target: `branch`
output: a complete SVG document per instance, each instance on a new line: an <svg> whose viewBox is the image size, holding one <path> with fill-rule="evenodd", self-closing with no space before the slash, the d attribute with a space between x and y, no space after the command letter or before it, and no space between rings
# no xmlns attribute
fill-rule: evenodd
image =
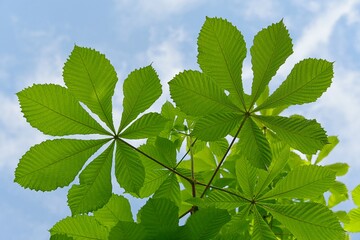
<svg viewBox="0 0 360 240"><path fill-rule="evenodd" d="M219 163L212 176L207 185L206 185L204 190L201 196L201 198L204 197L204 196L206 192L209 188L213 180L220 169L220 168L222 164L226 158L231 148L235 142L235 141L241 130L245 122L249 116L250 115L246 114L241 123L236 133L229 146L224 155Z"/></svg>

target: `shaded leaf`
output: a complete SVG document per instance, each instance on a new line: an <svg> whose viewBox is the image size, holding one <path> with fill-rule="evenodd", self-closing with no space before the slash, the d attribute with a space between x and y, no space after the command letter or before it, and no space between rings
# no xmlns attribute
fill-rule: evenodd
<svg viewBox="0 0 360 240"><path fill-rule="evenodd" d="M230 216L226 210L219 209L213 208L205 208L197 211L195 214L191 215L187 221L182 234L185 236L181 239L204 240L211 239L217 235L223 225L230 221Z"/></svg>
<svg viewBox="0 0 360 240"><path fill-rule="evenodd" d="M36 84L17 93L22 111L24 116L31 125L46 134L57 136L61 136L73 134L94 134L98 133L103 134L108 134L80 105L78 101L72 96L67 89L61 86L52 84L46 84L40 85Z"/></svg>
<svg viewBox="0 0 360 240"><path fill-rule="evenodd" d="M152 239L158 236L171 236L177 230L179 221L178 217L178 213L179 209L173 202L167 199L161 198L156 199L149 199L139 212L140 215L138 216L141 220L141 225L145 228L147 233L148 239Z"/></svg>
<svg viewBox="0 0 360 240"><path fill-rule="evenodd" d="M273 158L271 163L267 172L262 173L258 170L259 173L258 182L256 186L255 193L256 195L261 193L278 175L286 165L288 161L290 152L290 150L289 146L279 142L276 146L273 142L272 146Z"/></svg>
<svg viewBox="0 0 360 240"><path fill-rule="evenodd" d="M254 197L254 190L257 183L258 173L258 169L256 168L251 164L249 162L246 158L241 155L240 155L236 161L235 165L236 171L236 177L239 185L241 189L245 196L251 199Z"/></svg>
<svg viewBox="0 0 360 240"><path fill-rule="evenodd" d="M47 140L30 148L30 150L23 155L15 171L15 181L24 187L36 190L47 191L53 190L59 187L63 187L68 185L72 182L87 160L104 144L108 141L107 139L97 140L86 140L64 139L58 139L54 140Z"/></svg>
<svg viewBox="0 0 360 240"><path fill-rule="evenodd" d="M170 200L176 204L178 206L180 206L181 202L180 186L176 176L174 173L171 173L163 182L156 191L153 196L154 199L159 198L165 198Z"/></svg>
<svg viewBox="0 0 360 240"><path fill-rule="evenodd" d="M252 238L250 239L257 240L271 239L275 240L277 239L275 235L272 231L269 226L264 220L257 209L258 208L254 208L254 225L253 229Z"/></svg>
<svg viewBox="0 0 360 240"><path fill-rule="evenodd" d="M93 49L75 46L69 58L64 66L63 73L64 82L74 97L85 104L91 111L98 115L101 120L104 121L111 131L115 132L113 124L112 111L112 98L115 86L118 80L115 70L108 59L106 59L104 55Z"/></svg>
<svg viewBox="0 0 360 240"><path fill-rule="evenodd" d="M133 222L119 221L114 228L112 228L109 234L109 240L117 240L121 239L132 240L144 240L148 239L147 234L145 228L141 225Z"/></svg>

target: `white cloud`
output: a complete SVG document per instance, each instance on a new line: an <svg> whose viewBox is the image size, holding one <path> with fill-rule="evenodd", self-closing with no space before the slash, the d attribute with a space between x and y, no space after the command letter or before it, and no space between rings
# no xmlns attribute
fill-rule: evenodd
<svg viewBox="0 0 360 240"><path fill-rule="evenodd" d="M301 37L295 42L294 47L294 53L283 66L279 71L279 74L283 75L287 75L294 64L305 58L312 57L319 55L323 57L328 57L331 47L329 46L329 42L333 34L337 23L343 17L348 17L355 18L354 15L356 15L356 7L360 2L359 0L349 0L345 2L343 1L335 1L329 2L327 6L324 6L325 10L319 9L314 20L310 21L308 25L304 27Z"/></svg>
<svg viewBox="0 0 360 240"><path fill-rule="evenodd" d="M178 73L184 70L185 66L185 58L184 54L180 50L182 45L188 40L187 35L184 29L180 28L176 29L170 29L168 37L161 42L152 44L145 52L138 55L137 58L141 64L148 64L152 62L152 65L156 70L161 80L162 86L163 95L158 102L165 102L166 99L169 99L169 88L167 83ZM154 105L150 110L154 111L158 111L160 108L154 109Z"/></svg>
<svg viewBox="0 0 360 240"><path fill-rule="evenodd" d="M138 1L130 0L114 0L115 5L117 10L124 14L124 19L128 18L128 22L139 23L143 24L150 20L153 21L165 20L169 17L172 17L173 15L183 13L189 11L206 1L202 0L155 0L151 1L145 0L136 0Z"/></svg>
<svg viewBox="0 0 360 240"><path fill-rule="evenodd" d="M249 19L255 19L253 18L262 19L268 19L272 18L276 16L280 13L281 5L282 4L277 1L262 0L259 0L255 1L247 1L245 2L244 11L244 16Z"/></svg>

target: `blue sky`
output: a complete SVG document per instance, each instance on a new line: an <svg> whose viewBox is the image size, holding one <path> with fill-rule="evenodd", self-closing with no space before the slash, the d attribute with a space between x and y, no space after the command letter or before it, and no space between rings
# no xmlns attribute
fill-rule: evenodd
<svg viewBox="0 0 360 240"><path fill-rule="evenodd" d="M48 138L27 124L20 111L15 93L34 83L53 83L62 84L62 66L75 44L94 48L106 55L115 67L120 81L117 87L121 93L121 83L128 73L134 69L153 63L164 84L162 100L169 99L167 83L179 71L186 69L197 69L196 58L196 46L197 36L206 16L216 16L226 18L234 24L244 35L248 48L251 46L253 37L258 31L272 23L284 19L294 43L294 53L280 70L274 81L274 87L285 78L293 65L302 59L310 57L324 58L335 63L335 75L331 88L314 104L305 105L287 110L287 114L299 113L309 118L316 118L331 135L339 135L340 143L327 160L327 164L338 161L349 163L351 167L348 175L340 179L348 184L351 190L360 182L358 174L360 170L360 143L359 139L360 127L358 123L360 116L360 0L339 0L315 1L291 0L287 1L273 0L244 1L228 0L223 1L207 0L110 0L106 1L82 0L45 1L43 0L23 1L0 0L0 210L0 224L1 238L10 240L35 239L49 239L48 229L59 220L71 214L66 204L67 188L45 193L26 190L13 182L15 168L22 155L33 145ZM245 86L249 86L252 75L249 57L244 64L244 76ZM114 96L115 118L119 119L122 97L120 93ZM352 202L347 202L343 207L349 210L352 206ZM353 239L360 239L360 235L353 235ZM158 110L159 105L155 105L154 110Z"/></svg>

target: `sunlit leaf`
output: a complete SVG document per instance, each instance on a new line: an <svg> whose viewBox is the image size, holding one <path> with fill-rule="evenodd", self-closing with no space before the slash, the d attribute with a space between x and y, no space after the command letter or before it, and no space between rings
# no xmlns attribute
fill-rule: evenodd
<svg viewBox="0 0 360 240"><path fill-rule="evenodd" d="M360 185L359 185L353 189L352 194L352 199L355 204L359 207L360 207Z"/></svg>
<svg viewBox="0 0 360 240"><path fill-rule="evenodd" d="M63 73L64 82L73 96L77 99L82 102L93 112L98 115L101 120L105 122L108 127L114 132L115 132L113 124L112 111L112 97L114 93L114 89L118 79L114 68L108 59L106 59L104 55L93 49L75 46L69 58L64 66Z"/></svg>
<svg viewBox="0 0 360 240"><path fill-rule="evenodd" d="M351 210L350 211L348 214L350 220L349 222L344 224L345 231L346 230L352 232L359 232L360 230L360 208L355 208Z"/></svg>
<svg viewBox="0 0 360 240"><path fill-rule="evenodd" d="M222 88L228 90L230 94L234 94L236 100L245 107L244 95L242 83L242 69L243 61L246 55L246 45L243 37L240 31L234 26L226 20L219 18L209 18L207 17L205 22L201 29L198 39L198 62L203 72L210 77Z"/></svg>
<svg viewBox="0 0 360 240"><path fill-rule="evenodd" d="M223 90L217 86L215 82L209 77L201 72L188 70L180 73L173 78L169 83L170 89L170 93L172 98L178 107L187 114L195 116L201 116L213 113L220 112L229 112L240 111L229 100Z"/></svg>
<svg viewBox="0 0 360 240"><path fill-rule="evenodd" d="M97 133L104 134L108 134L80 105L79 103L66 88L58 85L50 84L44 84L42 85L34 85L21 91L22 92L17 93L22 111L24 116L31 125L46 134L57 136L60 136L74 134L93 134Z"/></svg>
<svg viewBox="0 0 360 240"><path fill-rule="evenodd" d="M339 140L337 136L329 136L328 139L328 144L327 144L322 148L317 157L315 163L316 164L320 162L326 157L327 157L330 152L334 149L339 142Z"/></svg>
<svg viewBox="0 0 360 240"><path fill-rule="evenodd" d="M112 161L113 157L114 143L112 143L107 149L87 166L81 173L79 177L80 181L80 185L73 185L69 191L68 196L68 204L70 208L73 215L83 213L87 213L95 210L101 207L107 203L111 196L112 191L111 174Z"/></svg>
<svg viewBox="0 0 360 240"><path fill-rule="evenodd" d="M45 191L50 191L60 187L68 186L74 179L90 156L94 154L100 147L109 140L84 140L62 139L57 139L55 140L48 140L32 147L20 160L15 172L15 182L26 188Z"/></svg>
<svg viewBox="0 0 360 240"><path fill-rule="evenodd" d="M75 240L88 240L92 239L105 240L108 238L108 233L107 229L96 221L94 217L86 215L79 215L72 217L68 217L60 221L53 226L50 230L51 235L63 234L73 238Z"/></svg>
<svg viewBox="0 0 360 240"><path fill-rule="evenodd" d="M327 142L327 138L325 130L321 126L321 125L314 120L310 120L294 117L286 118L288 117L272 116L256 116L256 119L259 119L264 125L272 130L276 133L278 137L286 142L292 147L306 154L315 154L317 150L320 150Z"/></svg>
<svg viewBox="0 0 360 240"><path fill-rule="evenodd" d="M97 221L102 225L108 227L106 228L110 229L116 225L119 221L122 221L133 222L133 220L130 203L129 202L125 197L113 194L108 202L100 209L94 212L94 216Z"/></svg>
<svg viewBox="0 0 360 240"><path fill-rule="evenodd" d="M251 55L252 67L254 75L252 86L252 93L251 91L252 102L255 102L257 100L279 68L292 53L292 42L288 32L282 20L280 22L271 25L265 29L261 30L254 38L254 43L250 50Z"/></svg>
<svg viewBox="0 0 360 240"><path fill-rule="evenodd" d="M341 240L345 238L345 233L340 224L335 214L322 204L312 203L301 203L297 204L286 205L282 204L270 204L262 205L263 208L268 211L287 228L292 232L297 239L302 240L326 239L329 240Z"/></svg>
<svg viewBox="0 0 360 240"><path fill-rule="evenodd" d="M199 119L196 123L192 134L196 137L202 140L207 141L214 141L224 137L228 135L235 127L239 123L244 116L236 113L215 113L213 114L207 115Z"/></svg>
<svg viewBox="0 0 360 240"><path fill-rule="evenodd" d="M306 166L302 166L298 167L292 171L285 177L278 182L274 188L261 197L261 199L269 199L285 197L290 198L307 198L316 197L320 195L331 187L335 180L335 174L333 171L329 170L324 167L313 165Z"/></svg>
<svg viewBox="0 0 360 240"><path fill-rule="evenodd" d="M255 122L250 118L248 118L245 123L240 133L240 140L241 154L248 158L248 159L253 166L263 169L267 169L271 162L272 155L269 144L263 133L259 128Z"/></svg>
<svg viewBox="0 0 360 240"><path fill-rule="evenodd" d="M160 96L162 92L161 87L160 80L154 68L151 65L146 67L135 70L129 74L129 76L125 79L123 87L124 100L123 101L123 111L120 126L118 132L120 132L132 121L141 113L150 107Z"/></svg>
<svg viewBox="0 0 360 240"><path fill-rule="evenodd" d="M349 169L349 165L346 163L332 163L334 164L325 165L325 167L335 172L336 172L336 176L341 176L345 175L348 171Z"/></svg>
<svg viewBox="0 0 360 240"><path fill-rule="evenodd" d="M138 119L122 132L120 133L120 137L130 139L139 139L151 137L158 135L164 128L167 121L167 120L157 113L149 113L144 115Z"/></svg>
<svg viewBox="0 0 360 240"><path fill-rule="evenodd" d="M124 188L127 192L139 194L139 189L143 186L145 174L144 168L138 156L137 152L121 140L117 140L116 143L115 166L115 173L118 183L119 181L120 186Z"/></svg>
<svg viewBox="0 0 360 240"><path fill-rule="evenodd" d="M263 104L255 109L258 110L268 108L272 108L285 105L291 105L309 103L318 99L327 89L331 85L331 81L333 77L333 64L327 61L319 59L305 59L296 64L287 78L271 95Z"/></svg>

